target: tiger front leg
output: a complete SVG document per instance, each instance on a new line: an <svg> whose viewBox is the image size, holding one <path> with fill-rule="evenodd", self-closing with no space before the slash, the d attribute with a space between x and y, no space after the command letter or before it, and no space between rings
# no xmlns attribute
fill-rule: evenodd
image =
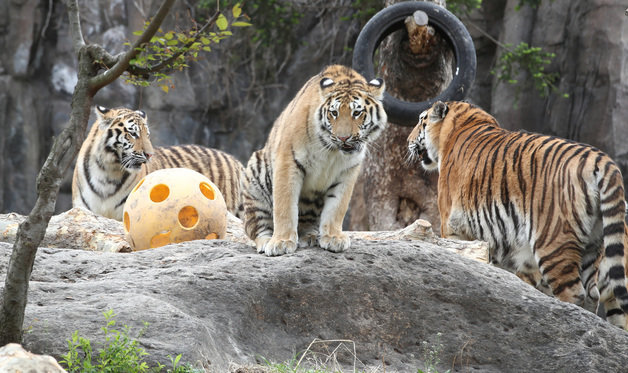
<svg viewBox="0 0 628 373"><path fill-rule="evenodd" d="M297 229L298 225L298 203L299 197L303 183L303 175L291 158L285 161L277 160L278 166L273 176L273 183L275 187L273 193L273 235L264 245L261 251L268 256L275 256L294 253L297 247L298 237Z"/></svg>
<svg viewBox="0 0 628 373"><path fill-rule="evenodd" d="M352 193L354 185L358 175L359 167L354 167L349 173L348 178L326 192L324 207L321 214L319 246L324 249L333 252L341 252L349 248L351 243L349 236L342 231L342 225Z"/></svg>

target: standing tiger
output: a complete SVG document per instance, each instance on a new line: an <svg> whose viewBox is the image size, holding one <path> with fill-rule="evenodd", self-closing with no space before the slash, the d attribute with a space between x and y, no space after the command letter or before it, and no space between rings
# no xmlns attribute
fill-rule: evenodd
<svg viewBox="0 0 628 373"><path fill-rule="evenodd" d="M534 277L537 271L556 297L594 311L599 299L603 302L609 322L624 328L628 306L628 293L626 287L624 261L625 210L624 187L620 170L610 157L594 147L554 137L520 131L513 132L502 129L491 115L467 102L439 102L420 114L419 122L408 137L410 157L419 159L426 170L439 170L438 205L441 218L441 233L444 237L485 240L489 243L491 260L494 264ZM599 274L596 262L599 258Z"/></svg>
<svg viewBox="0 0 628 373"><path fill-rule="evenodd" d="M364 77L352 69L341 65L332 65L308 80L275 121L265 146L252 154L246 169L243 193L246 233L255 241L258 252L271 256L293 253L298 245L303 246L317 243L321 248L334 252L340 252L350 247L350 239L342 230L342 224L368 143L374 140L386 126L387 117L382 104L384 84L380 78L367 82Z"/></svg>
<svg viewBox="0 0 628 373"><path fill-rule="evenodd" d="M220 151L196 145L174 146L154 149L150 140L146 114L142 111L123 108L108 109L97 105L95 111L97 118L80 149L74 171L72 186L72 202L74 207L80 206L109 218L122 220L123 206L133 187L147 174L158 169L182 167L189 168L205 175L218 187L224 197L228 210L236 216L241 216L241 208L240 181L243 170L242 164L232 156Z"/></svg>

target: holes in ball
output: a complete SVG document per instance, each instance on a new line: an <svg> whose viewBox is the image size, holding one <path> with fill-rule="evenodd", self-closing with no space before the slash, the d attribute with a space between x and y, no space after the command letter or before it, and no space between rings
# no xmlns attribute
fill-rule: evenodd
<svg viewBox="0 0 628 373"><path fill-rule="evenodd" d="M184 206L179 212L178 216L178 220L182 227L189 229L193 228L198 222L199 218L197 210L192 206Z"/></svg>
<svg viewBox="0 0 628 373"><path fill-rule="evenodd" d="M163 231L151 238L150 243L150 248L154 248L158 247L163 246L170 243L171 241L170 236L171 232L169 231Z"/></svg>
<svg viewBox="0 0 628 373"><path fill-rule="evenodd" d="M154 202L158 203L163 201L168 197L169 193L169 189L167 185L163 184L158 184L151 189L150 194L150 199Z"/></svg>
<svg viewBox="0 0 628 373"><path fill-rule="evenodd" d="M145 178L141 179L138 183L134 188L131 193L132 193L138 190L141 185L142 185L145 180Z"/></svg>
<svg viewBox="0 0 628 373"><path fill-rule="evenodd" d="M214 200L215 196L215 194L213 189L208 183L204 182L202 182L199 187L203 195L207 198L211 200Z"/></svg>
<svg viewBox="0 0 628 373"><path fill-rule="evenodd" d="M130 218L128 212L125 211L124 214L123 219L124 223L125 231L126 232L128 233L130 230Z"/></svg>

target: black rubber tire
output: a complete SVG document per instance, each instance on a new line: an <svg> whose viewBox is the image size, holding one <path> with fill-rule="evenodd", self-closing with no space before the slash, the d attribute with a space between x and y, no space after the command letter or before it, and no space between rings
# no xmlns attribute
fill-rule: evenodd
<svg viewBox="0 0 628 373"><path fill-rule="evenodd" d="M389 121L404 126L416 126L420 113L430 107L435 101L461 100L465 98L475 78L477 64L475 50L472 39L467 30L460 20L447 10L433 3L418 1L409 1L392 5L383 9L372 17L360 32L354 47L352 64L354 69L360 73L369 81L375 77L374 71L373 56L381 41L392 32L403 28L405 17L413 15L416 10L424 11L429 16L429 24L448 40L454 53L456 64L453 79L448 87L438 96L422 102L405 102L385 93L383 102Z"/></svg>

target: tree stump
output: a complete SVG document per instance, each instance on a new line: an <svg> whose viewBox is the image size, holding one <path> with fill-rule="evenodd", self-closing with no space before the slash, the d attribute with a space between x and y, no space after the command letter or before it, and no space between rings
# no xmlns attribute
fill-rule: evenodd
<svg viewBox="0 0 628 373"><path fill-rule="evenodd" d="M356 184L350 207L349 230L393 230L402 228L421 218L433 223L435 233L440 234L440 219L437 206L437 173L426 173L419 164L411 164L407 162L407 138L412 128L389 123L387 128L380 137L370 148L363 166L362 172ZM405 30L400 30L388 36L379 47L379 76L385 79L387 91L392 95L407 101L419 102L434 97L447 88L453 77L453 68L454 56L446 40L427 24L427 16L421 11L405 20ZM389 6L400 1L387 0L385 5ZM445 3L441 1L436 3L444 7ZM417 121L420 113L416 113Z"/></svg>

